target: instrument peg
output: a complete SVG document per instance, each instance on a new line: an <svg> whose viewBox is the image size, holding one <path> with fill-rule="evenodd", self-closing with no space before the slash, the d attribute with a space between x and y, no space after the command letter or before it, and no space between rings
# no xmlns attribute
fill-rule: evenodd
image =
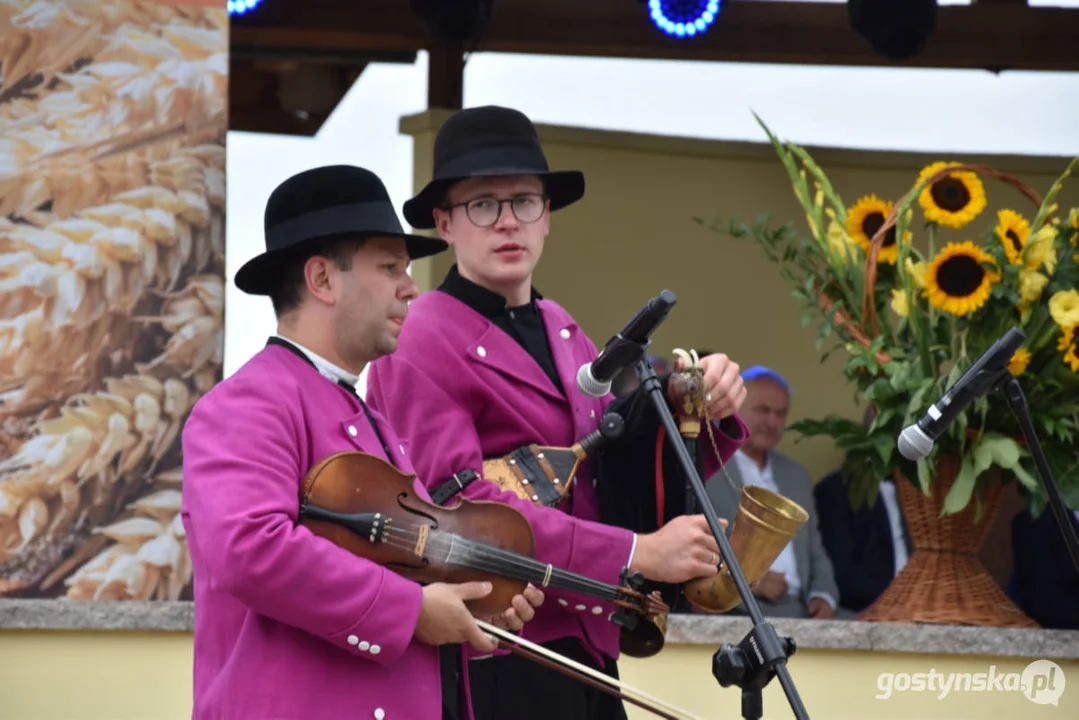
<svg viewBox="0 0 1079 720"><path fill-rule="evenodd" d="M619 438L623 434L624 428L624 420L621 415L613 412L607 412L604 415L598 428L603 438L610 440Z"/></svg>

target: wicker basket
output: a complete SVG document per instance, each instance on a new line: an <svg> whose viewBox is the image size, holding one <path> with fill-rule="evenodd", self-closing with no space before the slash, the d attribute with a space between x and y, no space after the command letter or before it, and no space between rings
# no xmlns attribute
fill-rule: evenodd
<svg viewBox="0 0 1079 720"><path fill-rule="evenodd" d="M945 457L938 460L936 477L931 481L928 498L912 481L895 471L897 494L909 528L913 549L907 564L875 602L858 616L864 621L935 623L1030 628L1039 626L1011 602L979 560L979 548L999 509L1001 486L999 468L994 468L995 479L982 485L983 516L975 523L975 505L973 501L961 512L942 517L942 504L960 468L960 457ZM878 254L888 230L896 224L898 211L905 197L895 203L889 216L873 237L870 250L867 254L862 317L869 321L861 328L845 316L836 316L836 325L843 324L851 338L867 347L871 338L880 332L873 301ZM1043 201L1036 192L1014 177L985 165L972 164L945 168L929 178L930 183L955 172L968 171L999 180L1013 187L1039 207ZM883 363L890 359L885 353L877 353L877 360ZM827 312L829 300L821 293L821 303Z"/></svg>
<svg viewBox="0 0 1079 720"><path fill-rule="evenodd" d="M942 504L961 464L958 457L944 457L938 463L938 471L930 486L930 498L897 471L895 475L898 496L911 536L913 551L906 565L880 597L857 618L864 621L932 623L1034 628L1039 626L1017 608L1000 588L979 560L978 553L981 543L996 517L1000 504L1001 485L998 479L985 484L982 499L984 510L982 517L975 523L975 503L971 502L961 512L941 517Z"/></svg>

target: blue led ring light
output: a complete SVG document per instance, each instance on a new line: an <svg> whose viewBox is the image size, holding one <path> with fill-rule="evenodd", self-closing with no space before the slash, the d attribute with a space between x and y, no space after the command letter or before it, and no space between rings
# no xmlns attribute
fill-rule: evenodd
<svg viewBox="0 0 1079 720"><path fill-rule="evenodd" d="M227 10L229 16L243 15L252 10L260 4L263 0L227 0Z"/></svg>
<svg viewBox="0 0 1079 720"><path fill-rule="evenodd" d="M669 35L679 37L690 37L704 32L714 21L720 10L720 0L649 0L649 7L652 19L657 28Z"/></svg>

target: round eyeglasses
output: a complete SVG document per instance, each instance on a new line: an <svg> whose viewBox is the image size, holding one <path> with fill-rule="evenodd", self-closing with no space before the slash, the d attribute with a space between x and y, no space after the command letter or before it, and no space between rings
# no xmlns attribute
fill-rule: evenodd
<svg viewBox="0 0 1079 720"><path fill-rule="evenodd" d="M521 223L530 224L539 220L545 212L547 196L540 193L520 193L508 199L499 199L491 197L477 198L466 202L449 205L448 210L462 205L469 219L475 226L484 228L493 226L501 217L503 205L508 204L515 218Z"/></svg>

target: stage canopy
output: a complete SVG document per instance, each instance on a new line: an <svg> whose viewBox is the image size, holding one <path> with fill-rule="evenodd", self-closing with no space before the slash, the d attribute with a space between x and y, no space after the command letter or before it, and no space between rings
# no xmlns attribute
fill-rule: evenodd
<svg viewBox="0 0 1079 720"><path fill-rule="evenodd" d="M1026 0L973 0L969 5L938 4L932 0L908 0L901 17L888 18L884 0L851 0L847 2L760 0L521 0L229 0L237 8L231 22L230 129L313 136L369 62L413 63L419 50L430 52L428 107L453 109L461 107L463 55L472 51L737 62L892 67L960 68L989 70L1079 71L1079 8L1028 6ZM701 20L688 30L684 26L695 18Z"/></svg>

